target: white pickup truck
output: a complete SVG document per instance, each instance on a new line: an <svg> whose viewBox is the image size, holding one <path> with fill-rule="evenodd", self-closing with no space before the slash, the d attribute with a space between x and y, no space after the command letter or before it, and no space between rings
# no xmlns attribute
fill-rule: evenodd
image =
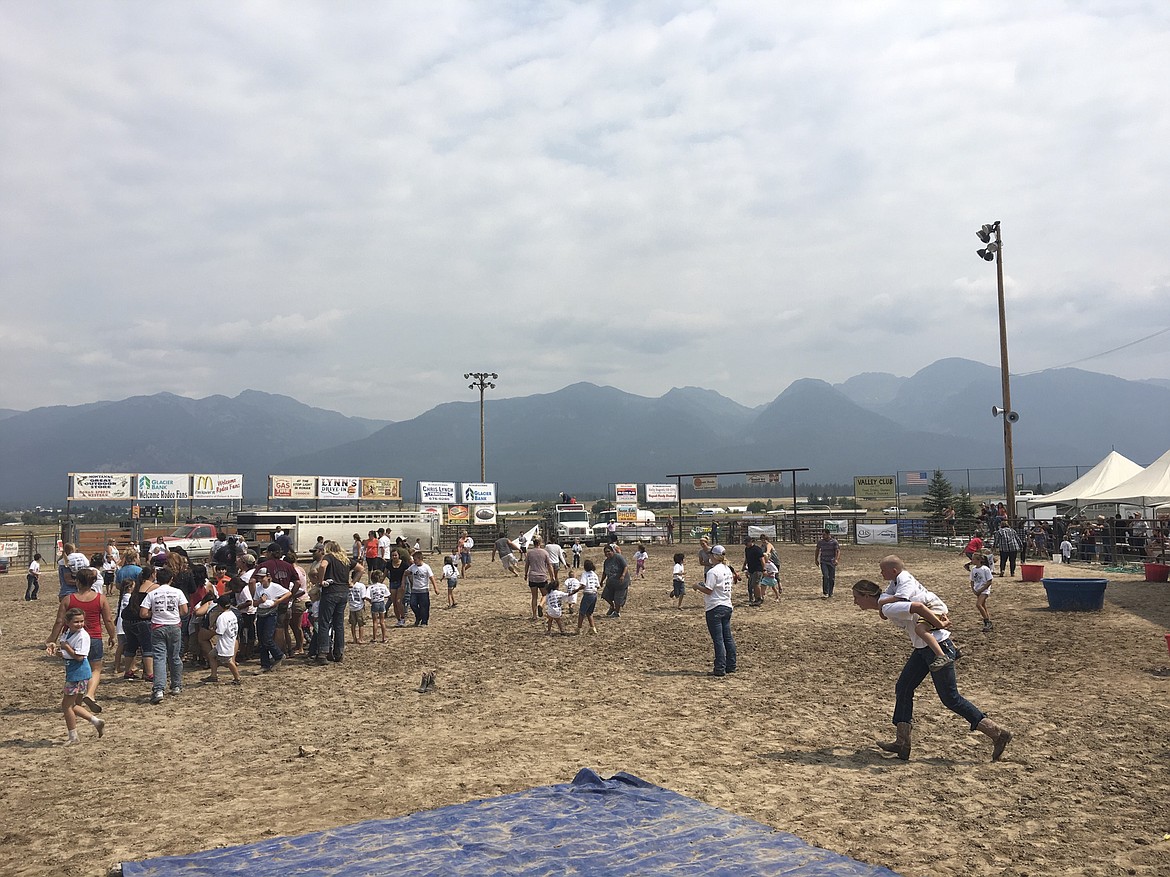
<svg viewBox="0 0 1170 877"><path fill-rule="evenodd" d="M190 524L180 526L167 536L161 537L161 542L169 548L182 547L192 561L205 561L210 560L212 545L216 538L216 527L211 524Z"/></svg>

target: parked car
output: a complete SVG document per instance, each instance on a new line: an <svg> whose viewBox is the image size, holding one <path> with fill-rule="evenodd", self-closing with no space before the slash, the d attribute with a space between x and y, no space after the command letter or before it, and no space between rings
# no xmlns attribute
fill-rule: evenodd
<svg viewBox="0 0 1170 877"><path fill-rule="evenodd" d="M883 514L898 516L909 514L909 509L893 506L882 509Z"/></svg>

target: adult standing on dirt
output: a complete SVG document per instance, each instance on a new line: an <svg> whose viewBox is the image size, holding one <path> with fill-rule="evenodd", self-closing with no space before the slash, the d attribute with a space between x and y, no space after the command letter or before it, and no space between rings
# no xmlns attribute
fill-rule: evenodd
<svg viewBox="0 0 1170 877"><path fill-rule="evenodd" d="M927 676L931 678L940 701L949 709L968 721L971 730L983 733L993 741L992 760L999 761L1012 736L1009 730L1000 727L958 692L954 663L932 673L930 669L933 652L917 634L915 628L920 618L936 628L932 634L946 655L953 659L958 655L949 631L950 622L937 616L923 603L902 601L878 604L883 593L880 586L872 581L860 580L853 587L854 604L864 610L876 610L883 619L906 631L913 648L895 685L896 699L893 718L896 730L895 742L878 744L883 751L895 753L902 761L910 758L914 692Z"/></svg>
<svg viewBox="0 0 1170 877"><path fill-rule="evenodd" d="M708 675L721 678L727 674L737 672L737 650L730 623L733 610L731 596L735 575L725 562L725 549L718 545L710 550L715 562L707 572L702 584L695 584L693 588L704 595L705 616L709 634L712 640L714 651L713 669Z"/></svg>
<svg viewBox="0 0 1170 877"><path fill-rule="evenodd" d="M822 593L823 599L832 598L834 590L836 570L840 555L840 544L833 536L830 530L826 528L816 545L814 561L819 564L822 577Z"/></svg>
<svg viewBox="0 0 1170 877"><path fill-rule="evenodd" d="M531 616L534 621L538 618L539 597L552 585L556 583L555 574L551 560L547 552L543 547L541 536L534 536L530 547L525 554L524 563L524 576L530 589L531 601Z"/></svg>
<svg viewBox="0 0 1170 877"><path fill-rule="evenodd" d="M345 644L344 633L350 582L350 570L346 556L339 544L334 541L327 541L325 554L318 567L323 577L320 597L315 659L318 665L324 665L328 659L338 663L343 661Z"/></svg>
<svg viewBox="0 0 1170 877"><path fill-rule="evenodd" d="M468 570L472 564L473 560L471 552L474 546L474 540L467 531L461 533L458 547L458 551L460 567L460 577L466 577Z"/></svg>
<svg viewBox="0 0 1170 877"><path fill-rule="evenodd" d="M763 598L760 588L760 582L764 572L764 550L758 545L754 536L749 535L744 538L744 549L745 557L743 570L747 575L748 606L760 606L763 602Z"/></svg>
<svg viewBox="0 0 1170 877"><path fill-rule="evenodd" d="M1005 567L1010 565L1010 574L1014 578L1016 569L1017 559L1023 546L1017 531L1008 523L1004 523L994 532L992 544L999 554L999 576L1003 577Z"/></svg>
<svg viewBox="0 0 1170 877"><path fill-rule="evenodd" d="M701 566L704 578L709 570L715 563L711 550L711 543L709 537L703 535L699 541L699 549L697 553L698 559Z"/></svg>
<svg viewBox="0 0 1170 877"><path fill-rule="evenodd" d="M620 617L620 611L626 602L630 585L630 577L628 567L628 563L614 544L607 544L604 548L604 558L602 577L602 598L611 606L605 617Z"/></svg>

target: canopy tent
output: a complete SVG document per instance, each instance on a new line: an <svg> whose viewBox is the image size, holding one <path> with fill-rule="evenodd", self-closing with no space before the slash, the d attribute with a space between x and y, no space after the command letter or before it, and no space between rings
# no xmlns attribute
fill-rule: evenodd
<svg viewBox="0 0 1170 877"><path fill-rule="evenodd" d="M1028 507L1061 504L1079 504L1099 493L1110 490L1135 476L1143 471L1142 467L1115 451L1111 451L1106 457L1086 473L1059 491L1041 496L1027 502Z"/></svg>
<svg viewBox="0 0 1170 877"><path fill-rule="evenodd" d="M1128 503L1148 507L1170 502L1170 451L1169 450L1151 465L1127 480L1111 488L1088 497L1087 501L1095 503Z"/></svg>

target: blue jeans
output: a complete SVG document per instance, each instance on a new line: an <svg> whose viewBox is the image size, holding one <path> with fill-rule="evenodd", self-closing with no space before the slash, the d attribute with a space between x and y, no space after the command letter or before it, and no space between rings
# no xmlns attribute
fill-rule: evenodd
<svg viewBox="0 0 1170 877"><path fill-rule="evenodd" d="M410 607L412 612L415 616L415 626L428 625L430 612L430 591L415 593L411 593L410 598Z"/></svg>
<svg viewBox="0 0 1170 877"><path fill-rule="evenodd" d="M894 724L912 722L914 693L916 689L927 676L931 676L937 694L942 704L969 722L971 730L975 730L980 721L984 718L984 713L959 693L954 665L932 674L929 669L929 663L935 658L930 648L918 648L911 653L896 683L896 702L893 717ZM945 654L954 659L956 650L952 640L948 639L939 644Z"/></svg>
<svg viewBox="0 0 1170 877"><path fill-rule="evenodd" d="M169 671L171 689L181 688L182 682L181 636L180 625L165 625L151 628L151 639L154 661L154 681L152 685L152 692L160 692L167 688Z"/></svg>
<svg viewBox="0 0 1170 877"><path fill-rule="evenodd" d="M717 606L706 611L705 616L708 629L714 648L714 672L716 676L721 676L728 672L735 672L737 664L737 654L735 641L732 632L730 622L733 608L726 606Z"/></svg>
<svg viewBox="0 0 1170 877"><path fill-rule="evenodd" d="M275 635L277 624L277 615L274 613L270 615L257 615L256 623L259 642L260 661L263 668L269 668L277 661L283 660L284 655L275 643Z"/></svg>
<svg viewBox="0 0 1170 877"><path fill-rule="evenodd" d="M62 565L58 565L59 591L58 599L62 598L70 594L74 594L78 592L77 585L66 581L65 567Z"/></svg>
<svg viewBox="0 0 1170 877"><path fill-rule="evenodd" d="M345 621L348 598L348 590L338 589L336 593L323 592L320 599L316 641L317 653L319 657L332 657L336 660L343 658L345 641Z"/></svg>
<svg viewBox="0 0 1170 877"><path fill-rule="evenodd" d="M828 596L832 596L835 586L835 581L836 567L832 562L826 561L821 561L820 565L822 576L822 590L824 595Z"/></svg>

